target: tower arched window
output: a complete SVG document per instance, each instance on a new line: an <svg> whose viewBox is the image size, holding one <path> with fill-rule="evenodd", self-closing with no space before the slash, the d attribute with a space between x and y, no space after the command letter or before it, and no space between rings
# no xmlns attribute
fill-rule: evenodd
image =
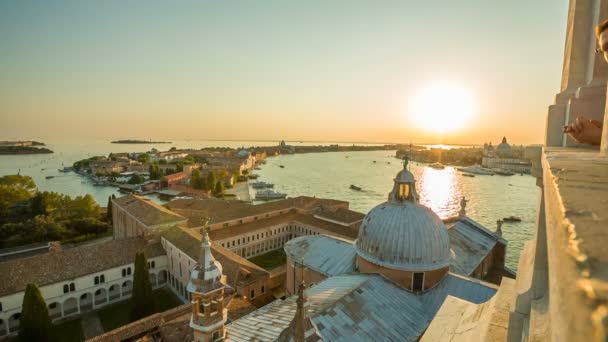
<svg viewBox="0 0 608 342"><path fill-rule="evenodd" d="M410 184L406 184L408 183L404 184L400 184L399 187L399 200L403 201L405 200L409 200L411 195L411 191Z"/></svg>

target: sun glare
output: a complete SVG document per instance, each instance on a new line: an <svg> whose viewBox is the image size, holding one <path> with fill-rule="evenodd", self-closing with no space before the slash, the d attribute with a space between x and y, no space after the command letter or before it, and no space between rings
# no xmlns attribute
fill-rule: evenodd
<svg viewBox="0 0 608 342"><path fill-rule="evenodd" d="M441 134L455 131L464 127L471 119L474 114L477 110L477 104L471 93L466 87L448 82L440 82L422 89L422 91L414 97L410 103L410 109L414 122L420 129Z"/></svg>

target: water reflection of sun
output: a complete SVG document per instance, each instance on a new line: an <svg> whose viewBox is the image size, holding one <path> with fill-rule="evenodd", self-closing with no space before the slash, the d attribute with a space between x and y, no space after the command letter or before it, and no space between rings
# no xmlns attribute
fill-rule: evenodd
<svg viewBox="0 0 608 342"><path fill-rule="evenodd" d="M419 179L420 188L419 192L421 197L420 203L432 209L436 214L442 218L449 216L451 207L455 198L459 196L456 184L456 178L453 169L438 170L426 167L423 170Z"/></svg>

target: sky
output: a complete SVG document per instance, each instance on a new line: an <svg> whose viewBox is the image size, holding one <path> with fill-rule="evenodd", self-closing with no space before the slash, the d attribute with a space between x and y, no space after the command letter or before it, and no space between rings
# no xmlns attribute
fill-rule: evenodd
<svg viewBox="0 0 608 342"><path fill-rule="evenodd" d="M487 141L498 142L505 134L511 142L525 144L543 142L547 109L559 89L563 57L568 1L564 0L447 0L293 1L289 0L143 1L106 0L102 1L18 1L0 1L0 139L74 140L131 138L146 139L199 139L433 143L476 144ZM424 89L446 82L466 90L475 103L475 110L459 129L437 131L430 122L413 113L412 104ZM449 94L435 98L449 116L452 104L460 101Z"/></svg>

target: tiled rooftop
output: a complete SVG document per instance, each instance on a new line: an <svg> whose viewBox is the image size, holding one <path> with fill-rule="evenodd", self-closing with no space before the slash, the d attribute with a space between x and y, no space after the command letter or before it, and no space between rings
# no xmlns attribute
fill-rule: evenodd
<svg viewBox="0 0 608 342"><path fill-rule="evenodd" d="M51 284L87 275L128 264L133 263L137 251L144 251L148 258L160 256L166 254L159 243L148 244L144 239L136 237L122 240L114 240L51 252L43 254L0 262L0 274L2 274L2 281L0 281L0 296L11 294L25 290L26 284L35 283L39 286Z"/></svg>
<svg viewBox="0 0 608 342"><path fill-rule="evenodd" d="M129 195L114 199L113 203L119 206L148 226L153 226L163 224L182 222L186 221L186 218L144 197L135 195Z"/></svg>

